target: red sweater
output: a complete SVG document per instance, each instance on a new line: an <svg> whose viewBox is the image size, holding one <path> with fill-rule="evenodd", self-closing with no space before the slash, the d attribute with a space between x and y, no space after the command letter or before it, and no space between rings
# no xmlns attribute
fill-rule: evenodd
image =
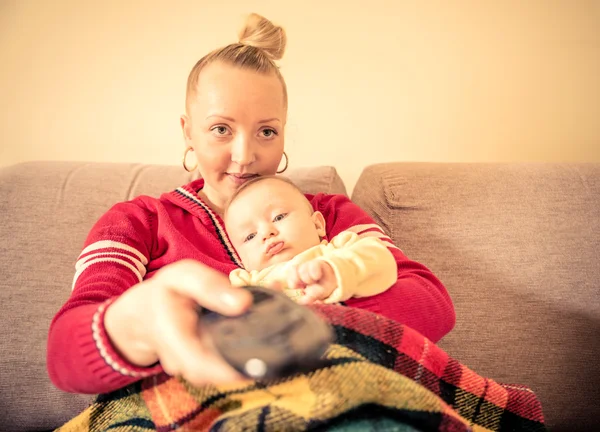
<svg viewBox="0 0 600 432"><path fill-rule="evenodd" d="M65 391L81 393L103 393L115 390L143 378L162 371L160 365L148 368L141 368L130 364L116 353L106 334L103 323L104 312L108 304L132 286L149 277L164 266L182 259L196 259L225 274L242 265L223 228L223 221L196 194L203 186L203 180L197 180L172 192L163 194L159 199L143 196L115 205L99 219L90 232L77 262L72 295L55 316L50 326L47 351L48 374L56 386ZM362 236L376 236L387 242L397 262L398 278L395 285L381 294L372 297L348 299L346 305L370 310L412 327L435 342L454 327L455 317L452 301L442 283L424 266L408 259L391 241L367 214L343 195L306 195L314 208L322 213L326 221L327 238L331 239L343 230L351 230Z"/></svg>

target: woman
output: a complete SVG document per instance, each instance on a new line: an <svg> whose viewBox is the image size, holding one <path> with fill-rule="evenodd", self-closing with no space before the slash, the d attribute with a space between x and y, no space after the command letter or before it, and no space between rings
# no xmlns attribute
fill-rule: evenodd
<svg viewBox="0 0 600 432"><path fill-rule="evenodd" d="M284 171L288 164L284 149L284 136L287 113L287 94L285 82L274 62L283 56L286 42L284 30L253 13L240 34L240 42L211 52L195 65L189 76L186 99L186 114L180 118L185 142L184 167L189 171L197 169L203 178L158 198L139 197L131 201L117 204L101 217L90 232L76 266L72 295L51 322L48 344L48 370L54 385L66 391L84 393L106 393L162 371L172 375L180 375L195 385L233 381L241 377L213 353L202 337L195 310L196 304L229 315L239 314L250 306L251 300L247 292L230 286L227 274L241 264L225 233L221 217L223 205L239 186L253 177ZM359 236L377 236L387 243L398 264L398 280L392 288L376 297L349 299L346 305L370 310L412 327L436 342L454 326L454 310L447 292L441 283L427 268L407 258L391 241L367 214L342 195L306 195L314 208L325 215L328 239L345 230L355 231ZM283 158L285 167L277 171Z"/></svg>

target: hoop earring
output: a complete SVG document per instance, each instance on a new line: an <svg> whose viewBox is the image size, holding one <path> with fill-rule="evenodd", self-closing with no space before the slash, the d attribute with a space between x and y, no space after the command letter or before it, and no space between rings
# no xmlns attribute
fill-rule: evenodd
<svg viewBox="0 0 600 432"><path fill-rule="evenodd" d="M197 164L191 169L188 168L186 162L187 155L190 150L193 151L194 151L193 147L192 146L188 146L184 152L184 154L182 160L182 164L184 169L188 172L192 172L196 170L198 166L198 164Z"/></svg>
<svg viewBox="0 0 600 432"><path fill-rule="evenodd" d="M277 174L281 174L286 171L288 167L289 161L288 157L285 151L284 150L283 155L285 158L285 165L283 169L281 170L276 171Z"/></svg>

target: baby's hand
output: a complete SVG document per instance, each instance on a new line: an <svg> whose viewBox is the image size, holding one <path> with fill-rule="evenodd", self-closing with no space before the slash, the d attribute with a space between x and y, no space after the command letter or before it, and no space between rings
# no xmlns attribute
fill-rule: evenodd
<svg viewBox="0 0 600 432"><path fill-rule="evenodd" d="M321 260L313 260L289 268L287 278L288 287L294 289L300 288L304 290L304 295L296 299L299 304L306 304L319 303L329 297L337 287L337 280L333 269L329 263Z"/></svg>

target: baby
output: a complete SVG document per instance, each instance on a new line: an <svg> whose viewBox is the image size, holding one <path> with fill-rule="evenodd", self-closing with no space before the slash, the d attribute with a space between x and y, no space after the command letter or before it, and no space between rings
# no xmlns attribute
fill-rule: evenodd
<svg viewBox="0 0 600 432"><path fill-rule="evenodd" d="M325 240L326 234L324 217L319 211L315 211L305 196L295 185L285 178L272 176L262 176L243 184L229 201L224 214L224 221L231 241L241 259L245 269L236 269L230 273L230 280L235 286L252 285L279 286L292 298L300 304L308 304L316 302L337 303L352 297L362 297L376 295L386 290L397 281L397 264L392 254L382 241L374 237L359 238L357 234L347 231L341 232L329 242Z"/></svg>

